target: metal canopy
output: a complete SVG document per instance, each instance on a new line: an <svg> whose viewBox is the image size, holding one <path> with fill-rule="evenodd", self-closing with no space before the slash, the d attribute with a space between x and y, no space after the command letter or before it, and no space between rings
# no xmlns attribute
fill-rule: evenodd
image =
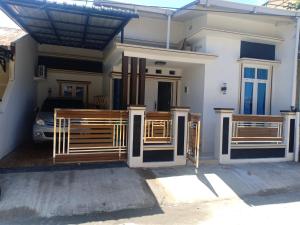
<svg viewBox="0 0 300 225"><path fill-rule="evenodd" d="M93 49L103 50L107 45L126 25L130 19L139 17L138 15L129 10L120 9L112 7L106 7L102 6L98 7L89 7L74 5L61 4L50 2L43 0L0 0L0 6L8 16L12 19L27 32L38 42L41 44L49 44L66 46Z"/></svg>

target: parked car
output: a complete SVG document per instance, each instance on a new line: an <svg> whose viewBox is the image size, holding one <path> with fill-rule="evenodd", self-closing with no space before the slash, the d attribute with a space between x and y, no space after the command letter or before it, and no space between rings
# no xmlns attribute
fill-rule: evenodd
<svg viewBox="0 0 300 225"><path fill-rule="evenodd" d="M34 125L33 126L33 138L34 142L40 142L49 141L53 140L54 120L54 110L55 108L59 108L78 109L85 108L84 105L83 101L81 99L73 98L56 97L56 98L52 97L48 97L43 103L40 109L37 114Z"/></svg>

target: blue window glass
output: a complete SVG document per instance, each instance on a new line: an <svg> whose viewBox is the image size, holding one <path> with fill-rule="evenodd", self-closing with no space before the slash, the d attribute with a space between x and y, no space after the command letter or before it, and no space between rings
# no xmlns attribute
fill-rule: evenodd
<svg viewBox="0 0 300 225"><path fill-rule="evenodd" d="M244 114L252 114L252 110L253 96L253 83L249 82L245 82L244 97Z"/></svg>
<svg viewBox="0 0 300 225"><path fill-rule="evenodd" d="M257 92L257 114L260 115L264 115L265 113L266 96L266 84L264 83L258 83Z"/></svg>
<svg viewBox="0 0 300 225"><path fill-rule="evenodd" d="M255 68L251 68L245 67L244 70L244 78L255 78Z"/></svg>
<svg viewBox="0 0 300 225"><path fill-rule="evenodd" d="M257 69L257 78L263 80L267 80L268 78L268 70L266 69Z"/></svg>

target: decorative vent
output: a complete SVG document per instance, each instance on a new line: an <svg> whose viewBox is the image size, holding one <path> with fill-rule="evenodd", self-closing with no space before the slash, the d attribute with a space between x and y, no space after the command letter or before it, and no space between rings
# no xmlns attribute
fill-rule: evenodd
<svg viewBox="0 0 300 225"><path fill-rule="evenodd" d="M156 69L156 74L162 74L162 70L160 69Z"/></svg>
<svg viewBox="0 0 300 225"><path fill-rule="evenodd" d="M170 70L169 73L169 75L175 75L176 73L176 71L174 70Z"/></svg>

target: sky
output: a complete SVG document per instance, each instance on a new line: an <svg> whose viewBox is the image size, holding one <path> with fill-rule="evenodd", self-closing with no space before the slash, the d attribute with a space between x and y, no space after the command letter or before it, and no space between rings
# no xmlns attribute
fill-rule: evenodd
<svg viewBox="0 0 300 225"><path fill-rule="evenodd" d="M118 2L130 3L142 5L149 5L154 6L169 7L178 8L183 6L193 1L194 0L118 0ZM0 27L5 27L18 28L18 26L12 21L0 10ZM249 4L256 5L260 5L264 4L267 0L232 0L230 1L235 2ZM56 0L56 2L64 2L69 3L73 1L71 0Z"/></svg>

